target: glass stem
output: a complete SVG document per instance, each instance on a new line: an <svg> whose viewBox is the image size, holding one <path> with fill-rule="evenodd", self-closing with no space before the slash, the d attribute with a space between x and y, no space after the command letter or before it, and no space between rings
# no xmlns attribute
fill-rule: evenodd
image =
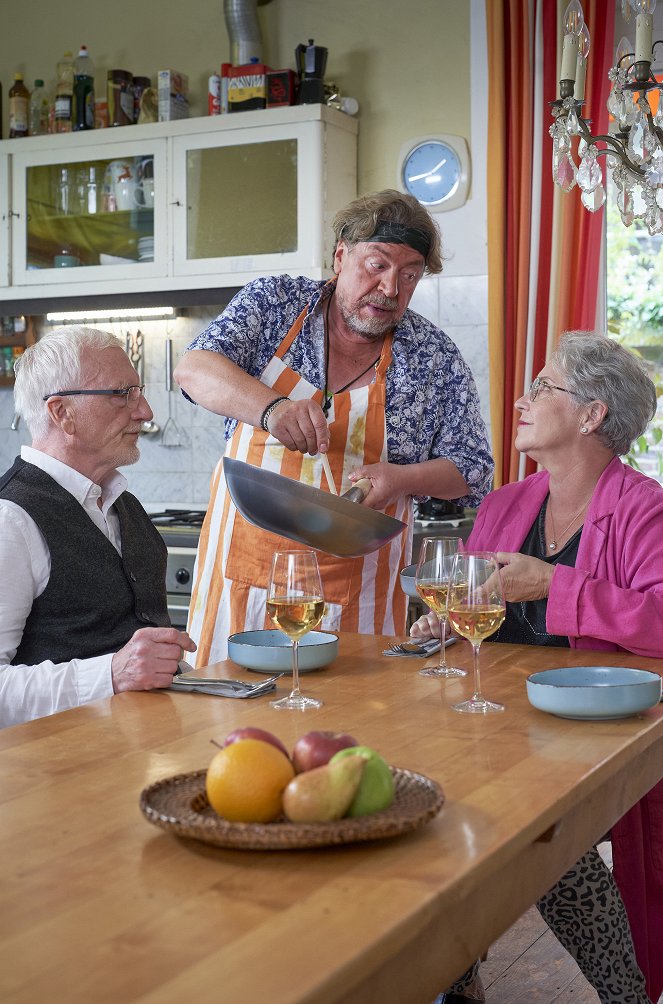
<svg viewBox="0 0 663 1004"><path fill-rule="evenodd" d="M478 643L472 642L474 672L474 691L472 700L481 702L484 700L481 694L480 672L479 663L479 655L481 643L480 640Z"/></svg>
<svg viewBox="0 0 663 1004"><path fill-rule="evenodd" d="M298 640L293 640L292 649L292 664L293 686L290 697L300 697L298 659Z"/></svg>
<svg viewBox="0 0 663 1004"><path fill-rule="evenodd" d="M446 635L446 622L447 624L446 616L439 616L440 634L440 640L441 644L438 668L446 670L447 668L445 651Z"/></svg>

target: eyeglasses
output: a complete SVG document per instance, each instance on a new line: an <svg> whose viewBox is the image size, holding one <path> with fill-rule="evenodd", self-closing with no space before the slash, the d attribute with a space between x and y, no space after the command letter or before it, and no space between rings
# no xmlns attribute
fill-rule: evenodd
<svg viewBox="0 0 663 1004"><path fill-rule="evenodd" d="M530 386L527 395L532 403L537 399L537 398L542 390L546 390L556 389L570 394L574 393L566 388L551 384L537 376Z"/></svg>
<svg viewBox="0 0 663 1004"><path fill-rule="evenodd" d="M123 405L136 404L144 392L145 385L135 385L126 388L112 389L99 389L83 390L79 389L71 390L63 390L51 393L43 396L42 400L45 401L54 396L108 396L116 398L124 398Z"/></svg>

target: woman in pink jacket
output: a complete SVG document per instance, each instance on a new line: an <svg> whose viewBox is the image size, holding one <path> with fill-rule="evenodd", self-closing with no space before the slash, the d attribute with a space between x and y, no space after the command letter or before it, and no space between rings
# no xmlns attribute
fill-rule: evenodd
<svg viewBox="0 0 663 1004"><path fill-rule="evenodd" d="M492 641L606 650L624 650L647 657L663 657L663 487L620 460L656 413L656 391L638 357L606 337L572 332L561 338L557 351L515 406L520 413L514 446L540 464L540 472L490 493L480 507L466 549L495 551L501 564L507 611L505 622ZM597 991L602 1004L636 1004L659 999L663 986L663 781L612 827L614 875L623 900L595 847L536 905ZM439 631L437 618L422 617L412 628L412 636L421 639ZM474 999L461 993L468 979L439 999L449 1002ZM637 959L635 963L623 902L626 906Z"/></svg>

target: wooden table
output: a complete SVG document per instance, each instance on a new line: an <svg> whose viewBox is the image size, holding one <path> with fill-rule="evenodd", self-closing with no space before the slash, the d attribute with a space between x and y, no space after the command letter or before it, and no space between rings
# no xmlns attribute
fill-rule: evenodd
<svg viewBox="0 0 663 1004"><path fill-rule="evenodd" d="M244 701L169 692L127 694L0 732L0 844L3 874L0 895L0 999L4 1002L98 1002L272 1004L288 1002L428 1002L486 948L663 774L663 705L631 720L589 723L562 720L532 709L526 698L525 677L535 669L561 665L614 664L661 670L661 662L616 654L485 644L482 653L486 696L505 702L506 713L482 717L457 715L447 706L470 691L470 680L439 681L418 676L421 661L381 657L386 639L350 635L341 637L340 657L325 670L302 677L306 689L324 699L324 708L306 714L273 711L266 698ZM261 852L226 850L176 838L150 825L137 809L140 790L157 779L206 766L214 752L209 742L248 722L273 730L291 748L298 736L314 728L344 730L377 749L392 763L424 773L440 781L448 798L439 817L416 832L391 841L315 851ZM258 678L228 663L213 667L217 675ZM470 667L470 649L463 643L449 650L456 661Z"/></svg>

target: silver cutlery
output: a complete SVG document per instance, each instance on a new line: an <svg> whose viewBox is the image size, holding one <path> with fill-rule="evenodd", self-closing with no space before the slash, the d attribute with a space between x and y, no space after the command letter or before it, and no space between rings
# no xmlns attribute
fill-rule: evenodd
<svg viewBox="0 0 663 1004"><path fill-rule="evenodd" d="M439 639L431 639L422 643L406 641L394 644L383 651L383 655L425 656L429 656L439 651L441 646ZM447 640L445 647L452 643L455 639L451 638Z"/></svg>

